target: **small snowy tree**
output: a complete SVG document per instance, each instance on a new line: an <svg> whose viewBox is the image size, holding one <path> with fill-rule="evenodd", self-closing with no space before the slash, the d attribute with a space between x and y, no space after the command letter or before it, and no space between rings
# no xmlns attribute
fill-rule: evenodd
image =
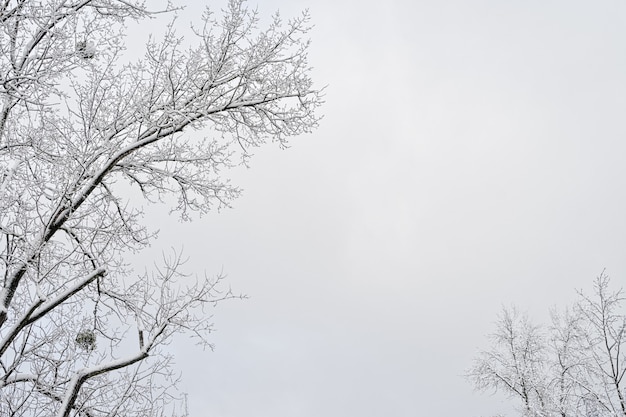
<svg viewBox="0 0 626 417"><path fill-rule="evenodd" d="M322 103L320 93L312 87L307 60L309 18L306 14L284 23L277 14L264 30L259 30L257 13L246 8L242 0L231 0L219 17L206 10L200 27L194 29L196 45L188 48L170 25L161 41L149 41L143 59L122 63L125 21L149 18L154 14L139 0L8 0L0 2L0 277L0 416L159 416L174 413L167 405L171 399L170 359L162 348L176 332L187 331L204 343L211 324L201 308L233 295L217 291L220 278L189 280L181 271L182 258L176 253L153 271L137 277L128 266L124 255L145 248L154 235L141 221L141 212L128 201L126 183L149 201L168 199L185 221L192 212L206 213L210 208L227 206L240 192L221 176L224 169L247 161L250 149L271 140L285 146L288 137L310 131L319 122L314 110ZM211 129L209 138L201 139L189 132Z"/></svg>
<svg viewBox="0 0 626 417"><path fill-rule="evenodd" d="M496 330L492 336L492 349L480 353L467 375L478 389L500 391L520 400L522 415L529 417L607 417L626 416L626 379L626 314L621 291L612 292L609 288L609 278L602 273L595 281L593 298L579 291L579 300L570 308L561 313L552 311L552 324L547 328L531 324L527 317L518 313L515 309L504 309L496 324Z"/></svg>

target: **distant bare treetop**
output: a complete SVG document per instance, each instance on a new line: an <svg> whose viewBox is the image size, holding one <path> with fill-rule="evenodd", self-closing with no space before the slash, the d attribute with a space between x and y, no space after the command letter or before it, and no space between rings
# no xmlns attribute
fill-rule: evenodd
<svg viewBox="0 0 626 417"><path fill-rule="evenodd" d="M284 23L277 14L265 29L258 29L259 17L240 0L231 0L220 15L206 10L193 42L183 41L170 24L162 40L150 40L143 57L131 62L121 62L125 39L124 24L128 19L140 20L175 8L152 12L139 0L8 0L0 2L0 257L0 416L154 416L187 414L173 409L169 357L161 348L175 332L188 331L204 344L211 324L201 307L234 295L217 291L220 278L190 279L181 273L181 257L176 253L142 277L134 275L123 255L144 248L154 235L122 193L124 181L150 201L173 198L174 208L184 220L193 212L203 213L226 205L240 193L222 174L225 169L247 161L251 149L271 140L284 147L289 137L309 132L317 126L322 96L313 86L307 61L309 17L306 13ZM188 132L211 129L207 138Z"/></svg>
<svg viewBox="0 0 626 417"><path fill-rule="evenodd" d="M626 416L626 320L622 291L610 291L608 277L603 273L595 282L593 297L580 292L578 302L563 312L552 311L552 324L548 327L536 326L524 315L513 309L504 309L497 322L495 331L492 335L492 349L480 353L467 375L477 389L503 392L520 402L521 415L528 417L611 417Z"/></svg>

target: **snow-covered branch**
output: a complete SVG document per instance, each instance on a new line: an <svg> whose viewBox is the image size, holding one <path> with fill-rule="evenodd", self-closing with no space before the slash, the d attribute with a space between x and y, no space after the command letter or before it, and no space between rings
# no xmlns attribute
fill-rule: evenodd
<svg viewBox="0 0 626 417"><path fill-rule="evenodd" d="M143 56L133 61L123 62L125 22L157 15L138 0L7 0L0 3L0 198L0 380L0 415L35 416L35 410L56 409L63 403L59 415L107 416L111 410L129 416L148 416L156 411L155 402L128 402L130 396L146 397L157 380L147 380L154 367L137 374L140 365L169 367L162 348L177 332L190 332L200 343L209 344L210 318L201 313L203 307L235 296L219 290L222 277L194 279L182 273L183 263L177 253L163 265L138 276L128 264L128 254L144 249L156 235L152 227L143 223L141 208L128 198L128 189L118 185L125 180L148 201L175 201L172 208L185 220L231 204L241 191L224 176L229 168L249 161L252 149L271 141L285 147L289 138L315 129L323 93L314 87L307 62L309 17L306 13L284 22L276 15L263 30L257 13L247 8L244 0L230 0L220 17L207 10L189 40L178 34L171 23L161 40L150 39ZM124 356L129 343L139 348L135 356ZM163 13L179 7L168 4Z"/></svg>

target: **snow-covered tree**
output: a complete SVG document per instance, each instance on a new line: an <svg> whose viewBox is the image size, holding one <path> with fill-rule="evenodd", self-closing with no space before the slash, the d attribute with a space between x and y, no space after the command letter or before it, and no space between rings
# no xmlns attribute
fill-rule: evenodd
<svg viewBox="0 0 626 417"><path fill-rule="evenodd" d="M171 23L162 39L148 41L143 58L124 61L125 23L151 18L154 14L176 10L171 4L164 10L149 10L141 0L1 0L0 5L0 313L0 416L171 416L170 359L163 347L176 332L188 331L204 344L211 324L201 308L233 295L219 291L220 277L190 279L181 272L181 258L177 253L164 260L162 265L142 275L134 274L125 256L146 247L155 234L142 221L141 211L128 200L129 188L149 201L168 200L183 220L229 204L240 192L222 176L225 169L247 161L249 150L270 140L284 146L288 137L312 130L319 120L315 112L323 99L313 86L307 61L309 18L306 13L284 23L277 13L264 29L258 29L259 17L240 0L231 0L220 14L206 10L191 42L178 36Z"/></svg>
<svg viewBox="0 0 626 417"><path fill-rule="evenodd" d="M521 414L526 417L609 417L626 416L626 314L621 291L610 291L609 278L603 273L595 281L594 296L588 296L581 290L578 302L563 312L553 311L551 326L534 326L527 317L513 309L504 309L496 323L496 330L492 335L492 348L479 354L467 375L477 389L499 391L521 401Z"/></svg>

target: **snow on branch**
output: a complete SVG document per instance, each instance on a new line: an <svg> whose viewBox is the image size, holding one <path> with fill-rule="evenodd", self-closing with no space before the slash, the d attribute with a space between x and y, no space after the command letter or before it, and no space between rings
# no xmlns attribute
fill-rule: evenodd
<svg viewBox="0 0 626 417"><path fill-rule="evenodd" d="M182 220L230 205L241 192L227 177L229 168L248 163L254 148L270 142L286 148L290 138L316 129L324 94L312 82L308 61L310 18L306 13L284 22L277 13L263 29L257 12L249 9L244 0L229 0L220 15L207 10L189 40L181 37L171 23L161 40L150 39L143 56L133 61L122 61L125 40L124 22L152 17L179 7L169 3L163 11L148 10L140 0L10 0L0 3L0 120L0 359L0 415L34 415L40 410L58 410L57 415L106 416L113 412L134 417L154 415L163 402L153 401L153 387L163 386L159 394L165 400L174 383L167 370L171 366L163 349L176 333L187 332L204 346L210 346L211 318L204 309L236 295L221 289L223 276L194 278L182 272L184 265L179 253L165 259L163 265L138 276L128 264L128 255L144 249L155 238L155 225L144 224L141 209L129 199L125 181L149 202L166 201Z"/></svg>

